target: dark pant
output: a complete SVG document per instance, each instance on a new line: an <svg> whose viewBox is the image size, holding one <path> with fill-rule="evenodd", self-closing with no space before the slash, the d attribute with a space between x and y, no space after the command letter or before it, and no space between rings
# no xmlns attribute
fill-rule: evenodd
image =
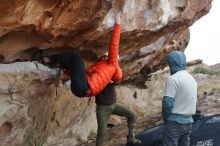
<svg viewBox="0 0 220 146"><path fill-rule="evenodd" d="M189 137L191 133L192 129L192 124L188 124L184 125L185 124L179 124L175 122L169 122L169 121L165 123L164 128L163 134L162 136L162 140L163 146L190 146L190 137Z"/></svg>
<svg viewBox="0 0 220 146"><path fill-rule="evenodd" d="M88 82L86 76L84 63L83 62L79 55L76 53L72 53L72 57L71 60L72 64L71 69L71 90L73 94L79 97L84 97L89 87Z"/></svg>
<svg viewBox="0 0 220 146"><path fill-rule="evenodd" d="M127 117L128 127L130 128L134 128L136 124L136 113L132 110L127 107L124 106L118 103L113 103L115 104L107 105L101 105L97 104L96 112L98 127L97 135L96 146L103 146L104 144L105 130L106 132L107 124L108 120L111 114L120 115L118 116L123 116Z"/></svg>
<svg viewBox="0 0 220 146"><path fill-rule="evenodd" d="M86 91L87 91L89 87L85 74L85 73L82 72L82 75L79 76L81 76L84 75L85 77L79 77L75 75L71 74L71 90L73 94L79 97L84 97L86 95Z"/></svg>
<svg viewBox="0 0 220 146"><path fill-rule="evenodd" d="M71 71L71 90L73 94L79 97L84 97L89 87L88 82L86 76L85 67L82 59L81 59L79 54L75 52L64 52L66 53L62 53L50 56L50 61L49 66L52 67L60 66L61 68L66 69Z"/></svg>

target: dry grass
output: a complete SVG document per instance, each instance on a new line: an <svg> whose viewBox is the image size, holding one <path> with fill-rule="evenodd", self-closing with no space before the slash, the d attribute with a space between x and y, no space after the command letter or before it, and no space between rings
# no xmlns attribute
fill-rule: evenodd
<svg viewBox="0 0 220 146"><path fill-rule="evenodd" d="M218 83L213 83L203 84L198 86L198 94L200 95L204 93L205 92L209 91L213 89L220 89L220 82Z"/></svg>

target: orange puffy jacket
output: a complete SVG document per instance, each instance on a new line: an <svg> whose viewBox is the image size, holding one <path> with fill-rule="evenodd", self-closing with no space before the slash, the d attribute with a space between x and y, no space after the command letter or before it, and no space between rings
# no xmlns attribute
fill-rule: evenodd
<svg viewBox="0 0 220 146"><path fill-rule="evenodd" d="M118 53L119 43L120 39L121 25L117 24L115 24L111 40L109 48L109 51L108 60L99 61L92 66L90 67L86 70L86 74L87 80L91 90L91 92L90 96L94 96L101 92L107 85L111 80L115 82L120 80L122 77L122 72L120 66L119 68L118 59Z"/></svg>

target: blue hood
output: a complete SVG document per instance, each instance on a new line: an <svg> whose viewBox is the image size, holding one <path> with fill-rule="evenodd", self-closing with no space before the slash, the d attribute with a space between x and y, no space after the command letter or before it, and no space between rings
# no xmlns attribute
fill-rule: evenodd
<svg viewBox="0 0 220 146"><path fill-rule="evenodd" d="M170 70L171 71L171 75L172 75L181 70L186 70L186 58L184 53L179 51L173 51L169 53L167 59Z"/></svg>

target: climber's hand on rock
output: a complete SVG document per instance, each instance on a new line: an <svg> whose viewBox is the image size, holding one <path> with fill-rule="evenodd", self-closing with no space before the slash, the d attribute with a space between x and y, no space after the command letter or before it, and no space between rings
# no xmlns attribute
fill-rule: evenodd
<svg viewBox="0 0 220 146"><path fill-rule="evenodd" d="M120 24L121 22L121 12L118 12L115 16L115 20L116 24Z"/></svg>

